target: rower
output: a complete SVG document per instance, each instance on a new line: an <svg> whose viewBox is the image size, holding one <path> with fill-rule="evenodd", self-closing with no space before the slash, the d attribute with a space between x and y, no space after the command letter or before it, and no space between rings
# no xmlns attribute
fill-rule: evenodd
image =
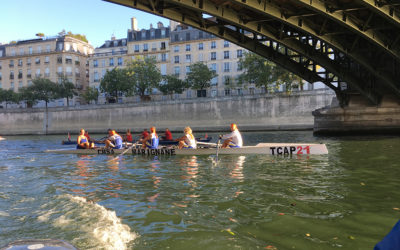
<svg viewBox="0 0 400 250"><path fill-rule="evenodd" d="M196 149L197 147L195 138L192 133L192 131L190 127L186 127L184 130L184 136L181 137L176 140L179 141L179 144L178 148L180 149L184 148L189 149Z"/></svg>
<svg viewBox="0 0 400 250"><path fill-rule="evenodd" d="M125 134L124 139L127 143L128 142L132 143L133 141L133 139L130 129L127 129L126 136Z"/></svg>
<svg viewBox="0 0 400 250"><path fill-rule="evenodd" d="M140 140L142 143L142 148L157 149L159 144L159 139L157 134L156 133L156 129L155 127L151 127L150 130L150 134L145 138Z"/></svg>
<svg viewBox="0 0 400 250"><path fill-rule="evenodd" d="M221 139L224 139L224 141L222 145L222 148L228 148L226 147L235 148L239 148L243 146L243 142L242 137L238 129L236 124L232 123L231 126L231 133L224 135L223 135Z"/></svg>
<svg viewBox="0 0 400 250"><path fill-rule="evenodd" d="M162 140L171 141L173 140L172 134L168 128L166 128L164 136L162 136Z"/></svg>
<svg viewBox="0 0 400 250"><path fill-rule="evenodd" d="M85 135L85 130L81 128L80 133L77 139L77 149L83 149L94 148L94 143L89 143L89 141L87 137Z"/></svg>
<svg viewBox="0 0 400 250"><path fill-rule="evenodd" d="M108 148L117 149L121 149L123 146L122 141L123 143L122 137L118 134L117 134L115 130L113 130L109 129L108 132L109 136L105 141L106 146L104 147Z"/></svg>

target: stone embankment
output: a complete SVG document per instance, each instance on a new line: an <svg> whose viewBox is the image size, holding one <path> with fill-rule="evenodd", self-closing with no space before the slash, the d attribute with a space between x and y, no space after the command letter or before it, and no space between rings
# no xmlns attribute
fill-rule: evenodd
<svg viewBox="0 0 400 250"><path fill-rule="evenodd" d="M125 104L92 105L73 107L65 107L49 108L47 112L43 108L25 109L5 109L0 111L0 134L5 135L32 134L65 134L69 132L76 134L80 128L84 128L92 133L105 133L109 127L123 132L128 128L138 131L151 126L155 126L161 130L167 128L173 131L181 131L186 126L191 126L194 131L220 131L229 129L229 123L236 122L242 131L291 130L299 130L312 129L314 122L312 111L331 104L334 93L328 89L308 91L296 92L289 95L282 93L270 95L222 97L214 98L204 98Z"/></svg>

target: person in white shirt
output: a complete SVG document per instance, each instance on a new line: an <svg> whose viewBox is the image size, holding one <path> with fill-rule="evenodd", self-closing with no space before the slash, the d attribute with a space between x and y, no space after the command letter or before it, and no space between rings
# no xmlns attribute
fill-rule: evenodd
<svg viewBox="0 0 400 250"><path fill-rule="evenodd" d="M196 140L194 136L190 127L186 127L184 130L184 135L176 140L177 141L179 141L179 149L185 148L196 149L197 147Z"/></svg>
<svg viewBox="0 0 400 250"><path fill-rule="evenodd" d="M242 137L238 129L236 124L232 123L231 126L231 133L224 135L223 135L221 139L225 140L224 141L222 145L222 148L228 148L226 147L235 148L239 148L243 146L243 142Z"/></svg>

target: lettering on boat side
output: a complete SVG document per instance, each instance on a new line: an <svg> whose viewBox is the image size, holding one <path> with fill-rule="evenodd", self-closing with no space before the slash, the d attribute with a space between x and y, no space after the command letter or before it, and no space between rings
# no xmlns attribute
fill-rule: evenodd
<svg viewBox="0 0 400 250"><path fill-rule="evenodd" d="M114 150L113 149L101 148L103 149L98 149L97 152L99 154L114 154Z"/></svg>
<svg viewBox="0 0 400 250"><path fill-rule="evenodd" d="M270 151L272 155L289 155L296 154L298 155L303 154L310 154L310 146L296 146L298 147L292 146L284 146L282 147L270 147Z"/></svg>
<svg viewBox="0 0 400 250"><path fill-rule="evenodd" d="M163 148L159 149L139 149L133 148L131 152L132 152L132 155L175 155L175 149L167 149Z"/></svg>

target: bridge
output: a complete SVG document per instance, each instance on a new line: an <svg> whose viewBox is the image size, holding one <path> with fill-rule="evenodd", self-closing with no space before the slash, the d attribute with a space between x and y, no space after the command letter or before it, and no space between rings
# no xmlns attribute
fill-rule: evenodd
<svg viewBox="0 0 400 250"><path fill-rule="evenodd" d="M400 2L396 0L105 0L180 22L210 33L241 46L266 58L283 67L311 83L322 82L335 91L339 106L321 109L314 111L316 132L400 131Z"/></svg>

